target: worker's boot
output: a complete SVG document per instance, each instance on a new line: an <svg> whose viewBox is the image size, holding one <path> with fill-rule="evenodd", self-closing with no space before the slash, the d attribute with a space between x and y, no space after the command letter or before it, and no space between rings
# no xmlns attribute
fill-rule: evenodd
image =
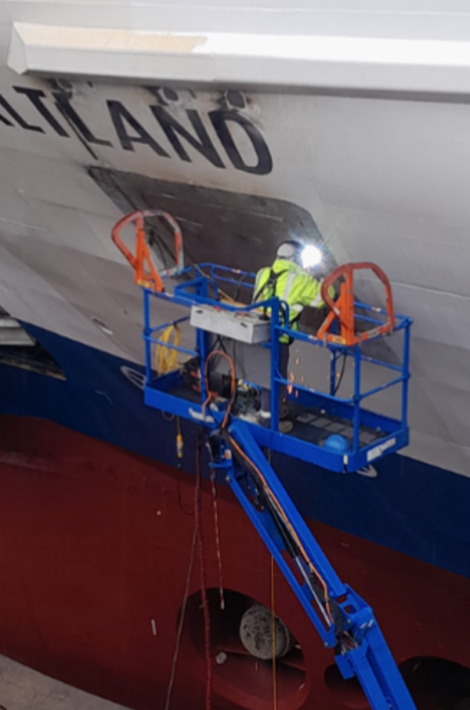
<svg viewBox="0 0 470 710"><path fill-rule="evenodd" d="M291 421L285 420L281 420L279 423L279 432L285 434L286 434L292 431L293 427L293 423Z"/></svg>
<svg viewBox="0 0 470 710"><path fill-rule="evenodd" d="M242 420L249 423L258 423L259 418L256 413L250 412L245 412L243 413L238 413L236 416ZM1 710L1 706L0 705L0 710Z"/></svg>

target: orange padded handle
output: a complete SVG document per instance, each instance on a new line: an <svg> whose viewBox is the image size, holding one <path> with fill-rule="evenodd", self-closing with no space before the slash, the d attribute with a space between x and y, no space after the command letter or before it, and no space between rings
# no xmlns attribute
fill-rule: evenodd
<svg viewBox="0 0 470 710"><path fill-rule="evenodd" d="M142 286L153 287L157 291L164 291L162 275L169 276L180 271L184 268L184 256L182 232L178 223L169 213L159 210L137 210L121 218L112 229L112 240L134 269L135 273L135 282ZM149 217L161 217L169 224L174 234L175 242L176 267L159 272L154 267L145 237L145 229L144 220ZM135 221L136 226L136 250L134 255L126 245L120 235L122 229Z"/></svg>
<svg viewBox="0 0 470 710"><path fill-rule="evenodd" d="M340 266L327 276L322 283L321 290L321 298L331 311L317 333L317 338L325 338L333 342L341 342L347 345L353 345L377 335L393 331L395 327L395 320L392 291L390 281L382 269L376 264L369 262L357 262ZM358 337L355 332L354 293L354 272L359 270L372 270L384 285L386 298L386 310L388 319L385 323L362 333ZM328 292L333 283L341 277L345 277L345 281L341 286L340 296L335 303ZM336 316L340 322L341 328L341 336L336 336L328 332Z"/></svg>

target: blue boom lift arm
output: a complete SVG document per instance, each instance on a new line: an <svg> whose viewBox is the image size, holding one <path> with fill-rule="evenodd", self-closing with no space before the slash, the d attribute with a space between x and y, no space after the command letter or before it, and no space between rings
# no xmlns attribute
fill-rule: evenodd
<svg viewBox="0 0 470 710"><path fill-rule="evenodd" d="M254 275L225 267L208 264L184 268L181 233L175 219L158 211L158 216L168 221L175 234L178 266L165 272L146 271L138 260L140 255L149 264L150 255L145 243L144 218L150 214L137 212L122 219L119 224L137 223L137 248L135 257L122 247L115 227L113 238L133 266L144 295L146 366L145 402L150 406L199 423L206 428L211 456L210 466L220 471L272 555L326 647L334 649L336 663L344 679L357 677L373 710L415 710L415 706L371 609L361 597L338 577L263 453L265 447L340 473L352 472L407 445L408 441L407 406L409 371L409 335L411 319L392 313L391 285L379 268L368 264L388 286L386 311L352 300L352 274L356 265L347 265L346 287L333 307L321 338L289 329L288 304L281 305L278 298L247 306L220 301L220 284L253 287ZM269 339L263 344L271 350L271 425L267 428L244 421L231 413L234 391L231 398L214 402L209 388L208 365L212 355L208 333L214 326L195 328L195 346L193 350L161 339L160 333L169 323L152 326L150 307L155 298L173 302L190 309L208 307L215 320L222 312L228 319L235 314L247 323L259 307L270 312ZM352 435L343 449L328 449L328 441L313 442L278 432L279 404L279 387L289 383L298 395L294 400L311 411L319 409L323 417L350 422ZM331 356L330 392L319 393L285 380L279 374L279 338L283 335L329 349ZM200 404L186 396L180 367L164 375L155 375L152 366L152 348L156 343L198 359L200 366ZM404 335L402 365L391 365L365 355L362 348L364 340L377 340L402 329ZM362 408L364 399L394 385L402 388L401 418L396 420ZM348 399L336 396L336 365L339 355L353 358L355 366L354 396ZM364 393L361 388L361 365L364 361L392 370L396 376L391 382ZM372 326L364 337L354 331L354 317L359 309L363 320ZM365 427L379 432L373 444L361 443L361 430ZM180 277L180 282L170 294L163 289L163 281L169 277ZM329 330L336 313L340 327L335 331ZM189 320L189 316L178 319L178 323Z"/></svg>
<svg viewBox="0 0 470 710"><path fill-rule="evenodd" d="M211 465L224 471L226 480L273 557L326 647L334 649L335 659L344 679L357 677L373 710L415 710L415 706L369 605L352 589L340 580L244 422L234 420L225 431L216 430L210 435L218 440L219 454Z"/></svg>

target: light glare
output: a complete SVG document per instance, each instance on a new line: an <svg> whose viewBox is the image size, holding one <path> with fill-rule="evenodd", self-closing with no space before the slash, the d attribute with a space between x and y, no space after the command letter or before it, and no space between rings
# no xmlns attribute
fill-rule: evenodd
<svg viewBox="0 0 470 710"><path fill-rule="evenodd" d="M311 244L307 244L304 248L301 255L302 260L302 264L304 268L310 268L316 266L321 262L322 258L322 254L320 250L315 246Z"/></svg>

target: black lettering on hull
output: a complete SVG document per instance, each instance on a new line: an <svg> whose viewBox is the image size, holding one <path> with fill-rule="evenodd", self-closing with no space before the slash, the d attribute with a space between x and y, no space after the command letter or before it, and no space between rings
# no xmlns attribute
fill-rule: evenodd
<svg viewBox="0 0 470 710"><path fill-rule="evenodd" d="M192 135L165 110L162 106L155 105L150 107L153 113L157 119L165 134L180 159L187 162L191 162L190 158L179 138L178 135L182 137L185 141L195 149L213 165L219 168L225 167L215 148L197 111L193 109L188 109L186 113L197 136L197 139Z"/></svg>
<svg viewBox="0 0 470 710"><path fill-rule="evenodd" d="M0 95L0 104L20 127L26 130L35 132L40 133L45 133L41 127L32 125L27 123L16 111L4 98L4 97Z"/></svg>
<svg viewBox="0 0 470 710"><path fill-rule="evenodd" d="M172 148L171 155L158 141L133 115L124 104L116 100L108 100L106 103L111 121L122 149L129 151L135 151L135 143L150 147L154 153L161 157L170 158L178 157L181 161L192 162L187 146L196 151L211 165L223 170L230 164L237 170L256 175L266 175L273 170L273 162L269 148L259 129L244 115L236 109L217 109L204 114L195 109L185 109L189 126L185 127L172 114L171 109L158 105L148 106L160 130ZM112 141L96 136L73 106L73 92L55 88L51 93L55 107L66 121L66 125L56 118L55 111L48 106L48 94L40 89L26 86L12 86L14 92L28 100L56 135L68 138L74 134L97 161L98 157L92 149L91 144L112 147ZM45 132L42 127L28 123L4 97L0 94L0 124L10 127L17 125L23 129L41 134ZM253 149L255 156L255 165L244 153L231 124L235 124L244 131ZM229 162L224 158L219 146L212 139L205 124L208 118L226 154Z"/></svg>
<svg viewBox="0 0 470 710"><path fill-rule="evenodd" d="M14 124L2 115L0 113L0 122L7 126L13 126Z"/></svg>
<svg viewBox="0 0 470 710"><path fill-rule="evenodd" d="M110 115L123 150L134 151L134 143L147 144L160 156L170 158L168 154L153 138L137 120L132 115L122 103L118 101L108 100L107 103ZM130 136L127 131L124 121L137 133L137 136Z"/></svg>
<svg viewBox="0 0 470 710"><path fill-rule="evenodd" d="M62 137L69 137L68 134L45 105L44 106L43 99L47 98L43 91L32 88L20 86L14 86L13 88L18 94L26 96L41 115L58 135Z"/></svg>
<svg viewBox="0 0 470 710"><path fill-rule="evenodd" d="M262 135L256 127L245 117L235 111L227 110L214 110L209 113L209 116L220 140L233 166L238 170L252 174L265 175L271 172L273 167L272 158L268 147ZM243 159L228 127L229 122L237 123L246 133L252 144L258 159L257 165L252 166L248 165Z"/></svg>
<svg viewBox="0 0 470 710"><path fill-rule="evenodd" d="M77 130L88 143L105 146L112 146L111 142L107 140L95 137L92 132L75 110L68 97L64 92L60 91L58 92L52 92L56 102L56 105L59 110L64 116Z"/></svg>

